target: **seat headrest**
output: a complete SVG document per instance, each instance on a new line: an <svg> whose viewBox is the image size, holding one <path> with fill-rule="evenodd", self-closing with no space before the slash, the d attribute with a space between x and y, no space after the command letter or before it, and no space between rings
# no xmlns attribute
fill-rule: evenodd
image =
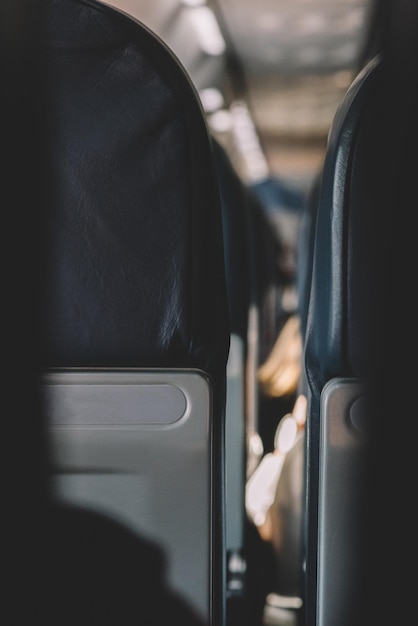
<svg viewBox="0 0 418 626"><path fill-rule="evenodd" d="M226 362L229 340L220 203L212 159L212 146L200 102L185 70L167 47L142 24L114 8L89 0L57 0L45 2L48 19L43 49L49 73L50 131L47 139L51 188L48 228L48 266L45 307L45 366L84 366L199 367L212 374Z"/></svg>
<svg viewBox="0 0 418 626"><path fill-rule="evenodd" d="M369 372L371 350L370 341L374 299L373 292L376 276L373 227L376 222L376 200L373 196L375 187L371 179L371 161L380 127L376 124L379 93L380 60L377 56L369 63L352 84L338 110L330 132L326 158L316 199L318 203L313 227L315 232L309 243L314 249L311 256L313 260L306 328L306 345L305 358L308 378L318 397L325 382L335 376L347 376L366 377Z"/></svg>

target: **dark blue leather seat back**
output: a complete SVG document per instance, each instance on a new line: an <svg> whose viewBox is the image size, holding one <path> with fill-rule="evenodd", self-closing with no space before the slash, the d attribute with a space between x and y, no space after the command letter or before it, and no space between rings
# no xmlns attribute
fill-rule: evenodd
<svg viewBox="0 0 418 626"><path fill-rule="evenodd" d="M383 87L380 58L376 57L368 63L352 84L338 110L331 129L323 171L313 196L318 202L312 209L311 231L306 232L305 245L312 264L307 269L304 296L309 298L300 304L306 315L304 361L308 398L308 414L306 440L306 517L305 521L306 575L306 608L308 623L320 626L357 623L362 585L361 538L358 528L361 524L362 485L365 481L364 465L367 434L366 422L370 417L367 402L373 360L376 289L378 273L376 255L376 226L379 208L376 192L378 185L374 164L380 131L379 106Z"/></svg>
<svg viewBox="0 0 418 626"><path fill-rule="evenodd" d="M218 380L228 347L220 210L211 152L204 117L190 82L174 57L142 25L99 3L64 1L50 4L46 47L50 71L51 103L50 122L54 138L50 145L52 175L54 183L50 221L51 235L46 364L57 366L199 366Z"/></svg>
<svg viewBox="0 0 418 626"><path fill-rule="evenodd" d="M50 185L47 242L47 264L44 307L43 367L48 370L46 382L57 496L105 512L127 524L133 531L157 541L167 553L169 583L181 592L206 622L223 624L225 607L224 482L224 429L227 361L230 337L220 199L211 142L201 104L186 72L171 51L142 24L121 12L94 0L61 0L45 2L46 31L42 47L49 80L48 174Z"/></svg>

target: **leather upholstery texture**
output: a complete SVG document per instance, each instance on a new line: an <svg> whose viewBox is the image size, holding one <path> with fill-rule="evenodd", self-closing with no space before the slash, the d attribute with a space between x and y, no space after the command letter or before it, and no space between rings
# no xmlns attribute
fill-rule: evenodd
<svg viewBox="0 0 418 626"><path fill-rule="evenodd" d="M171 53L142 26L121 13L116 21L113 10L97 2L61 1L49 2L45 52L50 75L50 122L54 138L49 147L52 188L49 218L49 273L47 283L45 366L94 366L199 367L216 377L228 353L229 332L224 280L222 231L217 184L212 172L212 150L200 104L187 76Z"/></svg>

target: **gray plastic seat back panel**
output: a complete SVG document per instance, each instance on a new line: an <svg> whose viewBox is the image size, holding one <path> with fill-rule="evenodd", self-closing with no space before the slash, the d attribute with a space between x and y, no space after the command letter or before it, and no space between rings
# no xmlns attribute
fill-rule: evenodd
<svg viewBox="0 0 418 626"><path fill-rule="evenodd" d="M359 379L335 378L326 383L321 398L321 423L319 465L318 514L317 621L317 626L348 626L356 623L356 611L362 610L357 601L361 595L362 573L360 565L362 556L362 514L364 510L362 496L362 484L364 484L364 464L366 460L366 422L367 416L365 403L366 387Z"/></svg>
<svg viewBox="0 0 418 626"><path fill-rule="evenodd" d="M212 407L212 386L208 377L199 370L104 370L54 371L46 373L44 381L54 466L53 485L56 495L71 503L94 509L120 521L141 535L157 542L166 552L168 578L171 583L206 620L211 614L211 533L208 524L212 499L210 422Z"/></svg>

